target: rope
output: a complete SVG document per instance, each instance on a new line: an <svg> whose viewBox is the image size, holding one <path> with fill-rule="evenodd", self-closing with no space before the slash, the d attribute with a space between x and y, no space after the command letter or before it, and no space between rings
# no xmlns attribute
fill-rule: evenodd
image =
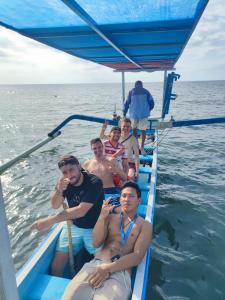
<svg viewBox="0 0 225 300"><path fill-rule="evenodd" d="M69 220L66 221L67 226L68 240L69 256L69 260L70 272L71 278L73 278L75 274L74 261L73 251L72 238L71 225L71 221ZM68 207L67 205L64 201L63 203L63 208L65 212Z"/></svg>

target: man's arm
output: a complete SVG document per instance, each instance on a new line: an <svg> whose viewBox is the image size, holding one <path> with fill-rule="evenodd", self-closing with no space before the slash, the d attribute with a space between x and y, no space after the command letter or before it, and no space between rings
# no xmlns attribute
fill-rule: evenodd
<svg viewBox="0 0 225 300"><path fill-rule="evenodd" d="M134 154L135 154L135 165L136 169L135 176L139 176L139 168L140 164L139 153L139 148L137 139L134 137L132 142Z"/></svg>
<svg viewBox="0 0 225 300"><path fill-rule="evenodd" d="M88 172L89 172L88 168L90 163L90 160L88 160L84 162L82 166L85 171Z"/></svg>
<svg viewBox="0 0 225 300"><path fill-rule="evenodd" d="M53 209L58 209L62 204L64 200L63 193L58 191L59 190L55 190L52 195L51 198L51 205Z"/></svg>
<svg viewBox="0 0 225 300"><path fill-rule="evenodd" d="M124 173L127 174L128 174L129 167L128 163L128 159L127 158L125 159L126 158L122 159L122 164Z"/></svg>
<svg viewBox="0 0 225 300"><path fill-rule="evenodd" d="M56 185L55 190L52 195L51 200L51 204L53 209L58 209L62 204L64 200L63 193L64 189L65 191L66 189L69 184L70 180L67 178L61 177L63 178L60 178Z"/></svg>
<svg viewBox="0 0 225 300"><path fill-rule="evenodd" d="M130 91L126 100L124 103L123 111L123 115L126 116L126 114L129 108L131 101L131 91Z"/></svg>
<svg viewBox="0 0 225 300"><path fill-rule="evenodd" d="M101 212L93 230L93 242L92 242L94 247L100 247L104 242L107 236L107 230L109 222L109 214L113 207L114 206L109 205L109 203L110 199L106 200L105 200L102 206Z"/></svg>
<svg viewBox="0 0 225 300"><path fill-rule="evenodd" d="M100 133L100 137L99 135L100 139L105 140L109 138L109 135L106 135L105 132L107 128L108 124L106 121L105 123L103 123Z"/></svg>
<svg viewBox="0 0 225 300"><path fill-rule="evenodd" d="M152 96L150 92L148 92L147 99L149 105L149 109L150 111L153 110L154 106L154 101Z"/></svg>
<svg viewBox="0 0 225 300"><path fill-rule="evenodd" d="M117 164L114 160L110 160L109 162L108 160L108 168L110 173L111 171L112 175L114 174L118 174L121 178L121 179L125 181L126 179L127 181L127 175L125 173Z"/></svg>
<svg viewBox="0 0 225 300"><path fill-rule="evenodd" d="M69 208L55 215L52 215L45 218L40 219L36 221L32 224L32 229L43 230L57 223L62 222L67 220L71 220L79 218L84 217L89 210L90 210L93 205L92 203L84 202L83 202L78 205L78 206L71 208Z"/></svg>

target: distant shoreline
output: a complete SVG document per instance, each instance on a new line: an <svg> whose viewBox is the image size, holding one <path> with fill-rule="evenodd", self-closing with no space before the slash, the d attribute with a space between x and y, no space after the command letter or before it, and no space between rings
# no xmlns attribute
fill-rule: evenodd
<svg viewBox="0 0 225 300"><path fill-rule="evenodd" d="M121 84L120 82L110 82L92 83L88 82L86 83L0 83L0 86L13 86L36 85L103 85L101 84L108 85L114 84L118 85L122 85ZM219 80L202 80L190 81L186 81L178 80L180 81L175 84L184 83L188 83L197 82L201 83L202 82L206 83L207 82L225 82L225 79ZM143 83L148 84L156 83L160 84L164 82L162 81L146 81ZM131 85L134 83L132 82L126 82L126 84Z"/></svg>

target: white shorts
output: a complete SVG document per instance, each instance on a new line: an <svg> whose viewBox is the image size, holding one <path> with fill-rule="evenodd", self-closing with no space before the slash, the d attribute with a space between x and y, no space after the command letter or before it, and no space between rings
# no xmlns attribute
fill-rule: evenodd
<svg viewBox="0 0 225 300"><path fill-rule="evenodd" d="M140 130L146 130L148 126L149 122L148 121L148 116L147 118L139 119L131 119L132 124L132 128L138 128Z"/></svg>
<svg viewBox="0 0 225 300"><path fill-rule="evenodd" d="M111 273L109 277L103 282L102 286L97 288L93 288L88 281L88 275L96 270L102 264L104 264L104 261L95 258L89 262L85 264L78 274L71 280L69 284L66 288L63 296L60 300L79 300L83 299L88 300L98 299L104 300L108 299L113 300L117 300L121 299L126 300L130 299L131 289L131 277L128 271L119 271Z"/></svg>

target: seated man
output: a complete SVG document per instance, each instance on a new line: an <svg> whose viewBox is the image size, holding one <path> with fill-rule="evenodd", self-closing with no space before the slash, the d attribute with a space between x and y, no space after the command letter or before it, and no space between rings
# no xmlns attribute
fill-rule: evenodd
<svg viewBox="0 0 225 300"><path fill-rule="evenodd" d="M128 118L123 118L121 122L121 135L120 142L125 145L126 149L127 149L128 161L129 170L128 171L128 179L133 180L139 176L139 167L140 163L139 156L139 147L138 142L135 136L131 134L130 135L131 127L131 120Z"/></svg>
<svg viewBox="0 0 225 300"><path fill-rule="evenodd" d="M139 167L140 163L139 156L139 147L137 139L131 132L131 121L130 119L126 117L122 119L120 129L121 127L121 136L119 142L125 146L127 152L128 160L128 176L129 180L135 180L139 175ZM105 122L102 127L100 134L100 138L106 139L108 135L104 135L107 128L107 122ZM120 154L118 150L114 155L114 157L118 157L116 156Z"/></svg>
<svg viewBox="0 0 225 300"><path fill-rule="evenodd" d="M112 160L110 160L105 156L102 142L100 138L96 138L91 140L90 145L91 143L91 148L93 152L94 156L93 158L87 161L83 164L83 168L90 173L91 173L99 177L102 181L105 194L120 194L120 190L117 186L116 188L113 180L113 175L119 175L122 180L125 181L126 179L126 175L121 168L118 167L116 163Z"/></svg>
<svg viewBox="0 0 225 300"><path fill-rule="evenodd" d="M102 182L98 177L92 174L89 174L82 170L77 158L71 155L66 155L59 160L58 166L63 176L58 181L54 192L51 199L51 204L54 209L58 209L63 203L66 197L69 207L69 208L55 215L49 216L45 218L37 220L31 227L37 229L42 230L56 223L68 220L72 220L73 224L71 225L73 249L73 254L76 255L84 245L86 249L90 254L94 254L96 250L92 244L92 231L100 213L104 197ZM66 225L65 224L60 235L57 246L55 255L51 267L52 275L58 276L62 276L68 259L68 234Z"/></svg>
<svg viewBox="0 0 225 300"><path fill-rule="evenodd" d="M147 221L137 215L137 207L141 200L141 192L137 184L133 182L126 182L121 189L121 194L120 201L122 209L121 214L109 214L112 208L106 200L103 204L101 212L93 231L93 245L96 247L104 246L101 250L95 254L95 258L90 262L84 265L80 272L74 278L67 287L61 300L68 300L83 299L87 300L104 298L112 300L125 299L129 299L131 292L131 268L138 265L141 262L150 243L152 234L152 225Z"/></svg>
<svg viewBox="0 0 225 300"><path fill-rule="evenodd" d="M121 135L121 128L117 126L115 126L111 128L110 132L109 139L103 142L105 155L111 159L115 159L115 157L118 164L127 176L128 172L128 167L127 152L124 145L119 142Z"/></svg>

